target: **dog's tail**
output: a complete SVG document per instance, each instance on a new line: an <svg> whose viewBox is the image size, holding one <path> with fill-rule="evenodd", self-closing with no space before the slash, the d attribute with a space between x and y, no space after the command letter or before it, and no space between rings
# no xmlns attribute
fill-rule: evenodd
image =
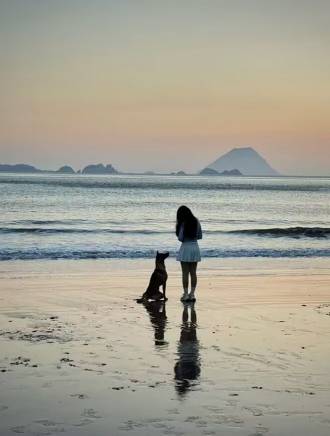
<svg viewBox="0 0 330 436"><path fill-rule="evenodd" d="M140 298L135 299L136 302L139 303L143 303L144 299L142 297Z"/></svg>

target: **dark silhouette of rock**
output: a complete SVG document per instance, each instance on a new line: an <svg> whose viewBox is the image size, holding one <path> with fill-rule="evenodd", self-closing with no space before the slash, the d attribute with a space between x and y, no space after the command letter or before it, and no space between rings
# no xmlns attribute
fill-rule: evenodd
<svg viewBox="0 0 330 436"><path fill-rule="evenodd" d="M228 171L234 168L240 171L243 175L262 176L274 176L279 175L277 171L272 168L262 156L251 147L244 147L242 148L235 148L225 154L209 165L208 164L207 168L215 170L219 172Z"/></svg>
<svg viewBox="0 0 330 436"><path fill-rule="evenodd" d="M171 172L170 175L177 176L185 176L188 174L182 170L181 170L177 172Z"/></svg>
<svg viewBox="0 0 330 436"><path fill-rule="evenodd" d="M208 167L205 168L199 173L200 175L213 176L219 175L219 172L215 170Z"/></svg>
<svg viewBox="0 0 330 436"><path fill-rule="evenodd" d="M75 172L71 166L65 165L61 167L55 172L59 173L66 174L75 174Z"/></svg>
<svg viewBox="0 0 330 436"><path fill-rule="evenodd" d="M215 176L242 176L242 174L239 170L235 169L230 170L226 170L220 173L213 169L208 167L204 169L198 174L202 175Z"/></svg>
<svg viewBox="0 0 330 436"><path fill-rule="evenodd" d="M110 164L109 164L105 166L102 164L96 164L94 165L89 165L85 167L82 171L82 174L118 174L118 171Z"/></svg>
<svg viewBox="0 0 330 436"><path fill-rule="evenodd" d="M33 166L25 164L12 164L14 165L6 164L0 164L0 172L5 172L24 173L38 173L42 171L38 169Z"/></svg>
<svg viewBox="0 0 330 436"><path fill-rule="evenodd" d="M242 173L237 169L233 169L231 170L226 170L220 173L219 174L219 175L224 176L242 176Z"/></svg>

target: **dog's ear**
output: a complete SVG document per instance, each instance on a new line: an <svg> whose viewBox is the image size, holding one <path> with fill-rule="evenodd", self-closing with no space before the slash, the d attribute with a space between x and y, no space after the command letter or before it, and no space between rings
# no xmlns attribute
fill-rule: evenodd
<svg viewBox="0 0 330 436"><path fill-rule="evenodd" d="M159 253L158 250L157 250L156 254L158 257Z"/></svg>

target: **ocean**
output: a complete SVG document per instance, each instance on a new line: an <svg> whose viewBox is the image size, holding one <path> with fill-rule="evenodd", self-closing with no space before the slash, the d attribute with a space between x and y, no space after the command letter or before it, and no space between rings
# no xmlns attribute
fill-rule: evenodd
<svg viewBox="0 0 330 436"><path fill-rule="evenodd" d="M330 178L276 177L272 178L252 177L149 176L118 175L112 176L60 175L52 174L0 174L0 261L43 259L68 259L149 258L154 256L156 250L168 250L173 257L179 246L174 232L177 207L186 204L200 220L204 234L200 245L203 258L305 258L330 257Z"/></svg>

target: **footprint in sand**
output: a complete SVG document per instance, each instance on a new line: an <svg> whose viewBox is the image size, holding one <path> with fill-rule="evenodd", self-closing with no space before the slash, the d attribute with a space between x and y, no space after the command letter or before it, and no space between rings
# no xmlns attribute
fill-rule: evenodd
<svg viewBox="0 0 330 436"><path fill-rule="evenodd" d="M84 394L80 394L79 393L75 394L71 394L70 397L74 398L83 399L87 399L88 397L88 396Z"/></svg>
<svg viewBox="0 0 330 436"><path fill-rule="evenodd" d="M99 413L95 410L91 408L89 409L84 409L83 413L81 415L87 418L93 418L97 419L98 418L102 418L102 416L98 414Z"/></svg>
<svg viewBox="0 0 330 436"><path fill-rule="evenodd" d="M25 433L25 427L23 426L18 426L10 428L11 431L18 434Z"/></svg>

